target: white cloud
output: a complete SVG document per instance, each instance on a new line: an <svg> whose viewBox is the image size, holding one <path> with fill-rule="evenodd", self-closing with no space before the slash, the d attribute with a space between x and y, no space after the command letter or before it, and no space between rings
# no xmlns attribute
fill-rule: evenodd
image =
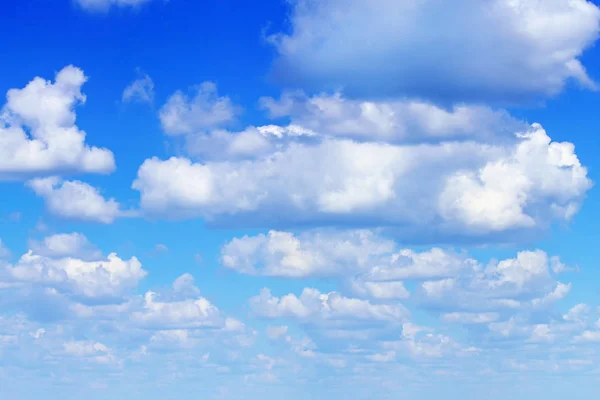
<svg viewBox="0 0 600 400"><path fill-rule="evenodd" d="M573 284L566 284L558 282L554 290L548 293L544 296L540 298L533 299L531 303L535 307L543 307L547 305L556 303L558 301L564 299L570 292Z"/></svg>
<svg viewBox="0 0 600 400"><path fill-rule="evenodd" d="M185 151L191 156L198 157L205 161L236 160L252 159L262 157L287 148L293 142L313 137L314 133L308 130L295 126L281 127L273 125L255 127L251 126L240 132L231 132L226 130L218 129L207 132L187 135L185 141Z"/></svg>
<svg viewBox="0 0 600 400"><path fill-rule="evenodd" d="M489 235L513 230L543 228L552 220L568 220L577 210L591 184L570 143L554 143L537 123L526 133L517 135L514 144L488 145L465 142L444 143L436 145L398 146L327 139L316 145L293 143L285 150L254 161L242 161L195 163L185 158L173 158L164 161L154 158L145 160L132 187L141 193L141 208L149 214L174 218L202 216L213 222L233 222L242 226L248 219L254 225L276 221L281 225L327 222L401 226L409 235L439 233L466 236Z"/></svg>
<svg viewBox="0 0 600 400"><path fill-rule="evenodd" d="M393 253L390 257L383 260L379 260L367 271L361 277L361 279L372 281L417 280L422 279L442 278L455 276L463 270L471 270L477 265L476 261L463 255L450 251L444 250L440 248L433 248L429 250L420 252L409 249L402 249Z"/></svg>
<svg viewBox="0 0 600 400"><path fill-rule="evenodd" d="M152 0L73 0L84 9L93 12L106 11L113 7L135 7L140 6L151 1Z"/></svg>
<svg viewBox="0 0 600 400"><path fill-rule="evenodd" d="M107 258L98 258L91 261L87 261L66 255L52 257L36 254L31 250L20 258L16 264L7 267L7 271L12 280L19 283L34 283L72 293L76 295L91 298L119 297L124 295L127 291L136 287L138 282L147 275L138 259L134 257L128 260L123 260L113 253L109 254Z"/></svg>
<svg viewBox="0 0 600 400"><path fill-rule="evenodd" d="M324 0L292 0L291 33L269 36L280 56L275 65L276 75L288 84L314 88L342 89L353 95L377 97L405 95L443 100L488 100L513 101L556 94L561 91L568 79L573 79L588 87L595 87L579 60L581 54L597 40L600 21L600 9L590 1L582 0L515 1L511 0L496 0L485 2L474 0L419 2L404 0Z"/></svg>
<svg viewBox="0 0 600 400"><path fill-rule="evenodd" d="M172 286L173 289L176 293L185 297L197 297L200 293L199 289L195 286L194 282L194 278L190 273L185 273L177 278L173 283Z"/></svg>
<svg viewBox="0 0 600 400"><path fill-rule="evenodd" d="M160 301L157 293L151 292L147 292L144 296L144 302L143 309L132 314L133 321L143 326L176 329L211 327L216 327L223 326L224 322L219 310L206 299L201 297L200 298L171 301Z"/></svg>
<svg viewBox="0 0 600 400"><path fill-rule="evenodd" d="M77 233L69 234L57 234L45 237L42 241L30 240L29 245L30 249L36 254L46 257L68 257L70 256L89 259L100 258L100 253L93 244L92 245L83 234Z"/></svg>
<svg viewBox="0 0 600 400"><path fill-rule="evenodd" d="M362 101L345 98L339 93L331 95L322 94L309 97L302 92L284 92L279 100L267 97L260 98L261 106L269 111L271 118L290 117L292 127L301 127L325 136L345 137L365 141L381 141L390 143L403 143L467 139L473 139L490 142L504 140L511 137L513 132L527 129L526 124L513 118L505 111L496 111L482 106L456 105L449 109L444 109L430 103L412 100L386 101Z"/></svg>
<svg viewBox="0 0 600 400"><path fill-rule="evenodd" d="M109 150L85 145L86 134L75 125L74 107L85 102L86 97L81 92L81 87L87 79L82 70L69 65L57 73L54 84L36 76L24 89L10 89L7 94L7 101L0 114L0 179L19 179L34 175L45 175L62 172L110 173L116 168L113 155Z"/></svg>
<svg viewBox="0 0 600 400"><path fill-rule="evenodd" d="M546 211L554 211L560 218L568 220L577 210L577 205L566 200L584 193L591 186L586 169L582 167L574 152L572 143L553 143L538 124L534 124L533 130L521 136L525 139L517 145L511 158L491 161L476 171L458 171L449 178L440 197L440 205L441 215L448 220L457 220L474 229L493 230L533 226L537 223L534 216L527 214L528 203L532 197L554 199L558 201Z"/></svg>
<svg viewBox="0 0 600 400"><path fill-rule="evenodd" d="M261 234L253 237L245 236L241 238L235 238L221 248L221 261L224 266L242 273L257 275L277 276L298 278L314 275L338 275L355 272L366 266L373 258L391 252L394 246L394 242L378 236L369 231L355 231L343 232L315 231L307 232L297 237L288 232L270 231L267 235Z"/></svg>
<svg viewBox="0 0 600 400"><path fill-rule="evenodd" d="M591 310L589 306L582 303L572 307L563 317L566 321L570 321L581 322L587 317Z"/></svg>
<svg viewBox="0 0 600 400"><path fill-rule="evenodd" d="M216 84L212 82L205 82L201 84L193 87L193 98L180 91L176 92L170 96L166 103L161 109L159 114L163 130L169 135L174 136L192 134L219 127L231 123L239 112L238 107L233 105L231 101L228 97L222 97L218 96Z"/></svg>
<svg viewBox="0 0 600 400"><path fill-rule="evenodd" d="M272 296L269 289L263 289L259 295L250 299L250 304L253 312L259 316L267 318L295 318L311 324L328 321L347 321L363 320L397 322L403 322L409 315L408 310L400 304L372 304L370 301L343 297L337 292L321 293L317 289L305 288L299 298L292 293L279 298Z"/></svg>
<svg viewBox="0 0 600 400"><path fill-rule="evenodd" d="M517 309L528 307L542 307L550 305L566 296L570 289L571 285L557 282L553 274L547 254L540 250L519 252L516 258L493 262L486 266L476 265L472 268L462 270L460 274L447 279L425 282L421 285L419 293L426 305L447 309L488 310ZM467 318L461 314L450 314L452 318Z"/></svg>
<svg viewBox="0 0 600 400"><path fill-rule="evenodd" d="M0 299L3 312L0 316L0 353L5 365L27 365L32 368L44 368L48 362L61 364L60 370L54 370L52 378L68 383L91 378L100 370L105 378L115 373L132 376L136 370L143 370L148 362L157 367L158 382L162 384L170 380L184 368L201 366L212 379L214 371L229 378L231 372L228 365L235 363L237 369L246 370L251 357L257 353L251 348L256 333L240 321L221 314L215 306L203 307L205 301L190 291L181 292L181 282L193 280L190 276L186 275L173 284L174 290L150 292L143 296L126 296L120 301L114 298L105 303L99 298L88 299L82 304L82 296L68 297L72 293L66 286L47 282L18 290L4 289ZM43 313L57 306L66 306L66 313L58 319L30 312L37 308ZM40 293L51 293L55 298L62 296L65 304L40 304L52 299L48 296L40 298ZM88 283L97 282L99 276L87 276ZM97 262L96 269L103 268Z"/></svg>
<svg viewBox="0 0 600 400"><path fill-rule="evenodd" d="M288 278L327 277L336 278L357 297L381 300L400 300L411 296L403 281L423 282L418 286L416 300L429 306L446 308L496 310L518 310L524 308L545 308L566 297L572 286L557 281L553 266L561 260L556 257L549 257L541 250L519 252L516 257L490 263L485 265L463 253L437 248L417 252L413 250L399 248L398 244L372 231L340 231L319 229L307 231L297 235L289 232L271 231L266 235L246 236L234 239L221 248L221 264L243 274L284 277ZM447 313L442 318L447 322L470 324L492 322L500 317L495 313Z"/></svg>
<svg viewBox="0 0 600 400"><path fill-rule="evenodd" d="M134 81L124 89L122 96L122 102L129 102L136 101L144 103L152 103L154 100L154 83L150 76L146 74L140 73L140 77Z"/></svg>
<svg viewBox="0 0 600 400"><path fill-rule="evenodd" d="M398 353L402 353L407 354L413 358L418 359L440 358L445 356L463 354L467 354L477 349L464 349L453 339L445 335L432 333L432 329L418 326L410 323L403 324L402 336L400 340L390 341L385 341L380 344L382 348L388 350L385 354L390 356L389 360L385 357L376 356L369 358L373 361L386 362L392 361Z"/></svg>
<svg viewBox="0 0 600 400"><path fill-rule="evenodd" d="M101 195L97 189L84 182L78 181L63 181L56 177L33 179L27 183L37 194L45 199L47 208L52 214L63 218L94 222L98 222L108 224L113 222L117 217L127 215L127 213L120 210L119 204L112 198L107 200Z"/></svg>

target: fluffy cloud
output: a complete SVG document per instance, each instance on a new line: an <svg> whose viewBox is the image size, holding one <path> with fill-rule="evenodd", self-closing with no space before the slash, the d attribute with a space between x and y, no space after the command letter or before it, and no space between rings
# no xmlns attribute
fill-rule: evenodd
<svg viewBox="0 0 600 400"><path fill-rule="evenodd" d="M87 238L82 234L74 232L70 234L57 234L46 237L39 241L30 239L29 246L33 253L46 257L75 257L91 259L100 258L100 253L93 244L89 242Z"/></svg>
<svg viewBox="0 0 600 400"><path fill-rule="evenodd" d="M96 301L84 304L78 303L81 298L70 298L68 303L70 312L55 320L44 318L40 321L29 313L31 307L45 307L37 302L35 292L27 291L27 298L15 291L1 296L3 312L0 316L0 353L2 357L2 368L10 366L16 376L21 376L22 368L46 368L59 362L61 366L52 377L53 381L69 382L84 379L93 379L94 374L101 371L109 375L113 373L124 373L131 378L143 370L159 376L158 381L165 382L161 376L168 376L181 370L202 368L204 372L213 376L217 372L222 376L231 376L230 366L235 363L237 372L245 370L251 357L256 354L251 348L255 332L245 326L242 322L225 316L215 307L202 298L176 289L181 284L174 284L174 290L149 292L144 296L130 296L119 302L100 303ZM6 304L23 307L14 316L10 309L4 308ZM55 295L68 294L65 287L56 286ZM169 365L151 370L146 369L148 363L158 366ZM189 275L177 280L189 283Z"/></svg>
<svg viewBox="0 0 600 400"><path fill-rule="evenodd" d="M231 123L239 112L238 107L232 104L231 100L227 97L222 97L218 95L216 85L212 82L205 82L192 88L193 96L191 97L179 90L170 96L165 105L161 109L159 114L163 130L169 135L174 136L192 134L202 132L207 129L216 128Z"/></svg>
<svg viewBox="0 0 600 400"><path fill-rule="evenodd" d="M377 362L386 362L395 361L397 354L405 353L417 360L432 358L440 358L449 355L455 356L461 354L466 354L478 351L474 348L463 349L455 340L445 335L437 334L432 333L432 329L418 326L411 323L404 323L402 329L402 334L400 340L382 342L380 346L388 352L381 354L376 354L369 357L370 360Z"/></svg>
<svg viewBox="0 0 600 400"><path fill-rule="evenodd" d="M527 129L526 124L513 118L505 111L496 111L482 106L460 105L445 109L430 103L412 100L388 101L361 101L345 98L339 93L331 95L323 94L308 97L304 92L283 92L279 100L266 97L260 99L261 106L269 112L271 118L290 117L291 127L302 127L326 136L343 137L364 141L379 141L395 143L427 142L469 139L491 142L513 137L513 132Z"/></svg>
<svg viewBox="0 0 600 400"><path fill-rule="evenodd" d="M551 261L545 252L538 250L519 252L516 258L503 260L499 262L492 262L486 266L474 265L470 268L465 269L459 274L445 279L427 281L421 284L419 293L422 297L422 301L429 307L445 309L474 310L505 310L548 306L563 298L569 293L571 285L558 282L551 269ZM476 322L482 318L490 317L489 314L451 314L443 316L447 320Z"/></svg>
<svg viewBox="0 0 600 400"><path fill-rule="evenodd" d="M363 299L372 299L381 303L394 304L399 300L410 298L413 302L427 309L442 312L441 318L444 322L471 325L492 323L505 316L528 311L543 311L566 297L571 289L571 284L558 281L557 265L563 265L558 257L550 257L541 250L519 252L515 257L484 264L462 253L447 249L435 248L418 252L402 248L384 236L366 230L352 231L313 230L297 235L288 232L270 231L267 235L261 234L234 239L221 248L221 264L244 274L292 278L327 277L336 278L346 290ZM311 312L305 307L309 298L316 298L321 294L308 290L299 298L291 294L278 299L266 292L252 301L265 305L262 314L294 315L306 319ZM412 295L404 284L417 285Z"/></svg>
<svg viewBox="0 0 600 400"><path fill-rule="evenodd" d="M62 172L110 173L116 168L113 155L109 150L85 145L86 134L75 125L74 106L85 102L86 97L81 92L81 88L87 79L82 70L69 65L56 74L54 83L38 77L34 79L23 89L10 89L7 94L7 101L0 114L0 179L18 179L33 175L45 175Z"/></svg>
<svg viewBox="0 0 600 400"><path fill-rule="evenodd" d="M270 39L280 55L275 65L275 73L289 84L298 84L315 88L343 89L349 94L372 97L405 95L445 100L484 100L519 101L523 98L552 95L560 92L568 79L573 79L588 87L596 87L579 60L582 52L596 41L600 23L600 10L592 2L584 0L565 1L561 0L535 1L494 0L490 2L467 0L448 2L437 0L419 3L403 0L351 0L293 0L292 5L291 32L272 35Z"/></svg>
<svg viewBox="0 0 600 400"><path fill-rule="evenodd" d="M152 103L154 100L154 83L150 76L146 74L139 72L140 77L134 81L124 89L122 96L122 102L129 102L136 101L146 103Z"/></svg>
<svg viewBox="0 0 600 400"><path fill-rule="evenodd" d="M252 237L235 238L221 249L221 261L224 266L245 274L291 277L304 277L314 275L337 275L356 272L375 257L389 252L393 249L394 243L376 235L369 231L332 232L324 231L311 231L297 237L288 232L271 231L266 235L262 234Z"/></svg>
<svg viewBox="0 0 600 400"><path fill-rule="evenodd" d="M33 179L27 183L35 192L39 196L45 199L47 208L52 214L63 218L94 222L98 222L107 224L113 222L117 217L128 215L128 213L121 210L119 204L113 199L106 200L97 189L84 182L78 181L63 181L56 177Z"/></svg>
<svg viewBox="0 0 600 400"><path fill-rule="evenodd" d="M273 125L255 127L251 126L240 132L231 132L226 130L218 129L205 133L194 134L186 136L185 143L185 150L191 156L207 161L232 160L239 160L259 158L285 149L294 142L312 139L315 134L311 131L298 126L291 125L285 128Z"/></svg>
<svg viewBox="0 0 600 400"><path fill-rule="evenodd" d="M399 322L406 320L409 314L408 310L400 304L389 305L385 304L373 304L369 301L344 297L335 292L324 294L315 289L305 288L299 298L291 293L280 298L273 297L269 289L263 289L259 295L250 299L250 304L253 312L261 317L270 318L293 318L301 320L307 323L316 323L330 321L353 321L357 320Z"/></svg>
<svg viewBox="0 0 600 400"><path fill-rule="evenodd" d="M144 326L167 328L175 329L186 328L213 327L223 326L224 322L218 309L205 298L189 299L177 301L161 301L157 298L157 294L153 292L147 292L144 297L144 302L142 310L134 312L132 316L133 321Z"/></svg>
<svg viewBox="0 0 600 400"><path fill-rule="evenodd" d="M449 249L435 248L418 252L413 250L400 248L397 243L376 232L362 230L352 231L312 230L296 235L289 232L271 231L266 235L246 236L234 239L221 248L221 265L243 274L300 278L323 276L338 278L356 295L383 300L400 299L410 296L402 281L417 281L421 283L422 294L429 300L439 299L443 303L450 297L449 303L470 299L473 305L489 300L488 306L502 307L518 304L516 299L530 294L531 306L542 307L564 298L570 289L570 285L557 282L554 265L561 264L559 257L550 257L541 250L519 252L517 257L483 264L463 253L458 253ZM458 322L485 320L490 314L455 314L446 314L446 319Z"/></svg>
<svg viewBox="0 0 600 400"><path fill-rule="evenodd" d="M534 124L530 129L515 136L512 143L503 145L478 144L470 141L423 145L393 145L326 139L317 144L294 143L284 150L256 160L195 163L185 158L174 157L168 160L147 159L139 169L133 188L141 192L141 208L149 214L174 218L203 216L213 223L266 224L275 222L279 225L338 223L398 226L412 236L422 234L477 236L543 228L552 220L568 220L577 210L591 184L585 167L578 161L573 144L552 142L540 125Z"/></svg>
<svg viewBox="0 0 600 400"><path fill-rule="evenodd" d="M119 297L125 294L129 290L136 287L138 282L147 275L138 259L134 257L128 260L123 260L113 253L106 258L98 258L91 261L87 261L66 255L44 255L36 254L31 250L25 254L13 265L7 266L6 270L10 282L21 284L37 284L55 291L70 293L74 295L86 298L97 299Z"/></svg>

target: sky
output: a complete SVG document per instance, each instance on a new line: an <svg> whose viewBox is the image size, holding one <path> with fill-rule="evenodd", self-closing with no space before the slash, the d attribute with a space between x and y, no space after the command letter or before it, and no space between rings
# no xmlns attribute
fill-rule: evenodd
<svg viewBox="0 0 600 400"><path fill-rule="evenodd" d="M5 39L0 58L0 277L0 393L9 399L290 399L516 399L594 399L600 384L600 273L597 267L600 216L598 114L600 94L600 3L584 0L422 0L267 0L20 0L1 3L0 32Z"/></svg>

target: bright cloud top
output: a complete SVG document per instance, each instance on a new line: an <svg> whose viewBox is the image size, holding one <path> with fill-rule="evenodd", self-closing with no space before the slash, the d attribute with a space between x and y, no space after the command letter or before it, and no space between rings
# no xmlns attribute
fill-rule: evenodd
<svg viewBox="0 0 600 400"><path fill-rule="evenodd" d="M38 77L34 79L23 89L10 89L7 94L7 101L0 115L0 179L20 179L27 176L61 173L110 173L116 168L113 154L107 149L92 147L85 144L86 134L75 125L75 116L74 107L85 102L86 97L81 92L81 88L87 79L82 70L69 65L57 73L54 83Z"/></svg>
<svg viewBox="0 0 600 400"><path fill-rule="evenodd" d="M138 259L134 257L129 260L123 260L113 253L106 258L99 257L91 261L85 261L68 254L76 252L73 248L56 252L57 242L61 240L63 246L68 246L66 237L48 237L44 242L54 247L55 254L41 255L35 253L31 250L20 258L16 264L7 267L9 282L38 284L88 298L117 297L125 294L127 290L135 288L139 280L145 277L147 272L143 270L141 264Z"/></svg>
<svg viewBox="0 0 600 400"><path fill-rule="evenodd" d="M236 224L277 222L280 226L306 223L359 221L364 224L398 226L414 234L439 233L443 234L486 235L514 230L542 228L551 220L568 220L577 210L591 184L585 167L580 164L571 142L554 143L539 124L534 124L526 131L516 134L509 143L492 145L469 141L424 145L392 145L376 143L361 143L340 139L325 139L315 144L297 142L280 151L254 160L196 163L181 157L173 157L167 160L147 159L140 168L133 187L141 193L141 209L150 214L177 217L204 217L211 221L230 221L234 215Z"/></svg>
<svg viewBox="0 0 600 400"><path fill-rule="evenodd" d="M318 289L306 288L299 297L289 294L279 298L273 297L269 289L263 289L259 295L250 299L250 304L254 313L265 318L297 318L310 324L317 323L327 323L327 321L347 321L366 320L400 322L406 320L409 316L408 310L400 304L389 305L385 304L374 304L366 300L345 297L336 292L322 293Z"/></svg>
<svg viewBox="0 0 600 400"><path fill-rule="evenodd" d="M579 59L584 50L591 46L597 37L600 23L600 10L592 2L584 0L517 1L497 0L486 2L475 0L414 2L405 0L325 0L293 0L290 32L275 34L269 37L280 55L274 71L286 82L315 88L344 89L346 93L363 96L400 96L405 95L454 101L490 100L519 101L524 97L548 96L560 92L568 79L574 79L584 86L595 88L596 84L588 76Z"/></svg>
<svg viewBox="0 0 600 400"><path fill-rule="evenodd" d="M112 198L107 200L101 195L97 189L84 182L78 181L63 181L59 178L55 177L48 178L39 178L28 182L27 185L32 188L35 193L45 199L48 210L53 214L62 218L79 220L83 221L105 223L112 223L117 217L131 214L121 210L119 204Z"/></svg>
<svg viewBox="0 0 600 400"><path fill-rule="evenodd" d="M272 231L267 235L237 238L222 247L221 260L223 266L244 274L295 278L326 277L335 278L350 291L361 298L394 301L408 298L412 295L403 284L408 281L416 282L415 300L423 304L426 308L445 309L449 312L480 310L492 312L539 308L544 308L563 298L569 293L571 286L558 281L558 274L565 270L558 257L550 257L541 250L520 252L513 258L482 264L465 254L439 248L419 252L409 249L404 249L385 237L366 231L341 232L317 230L303 233L297 236L291 233ZM473 315L463 314L448 314L445 318L452 321L464 320L473 323L478 320L484 322L490 319L490 314ZM292 298L276 303L289 305L300 315L303 308Z"/></svg>
<svg viewBox="0 0 600 400"><path fill-rule="evenodd" d="M278 100L271 97L261 97L260 102L261 107L266 110L271 118L289 118L292 126L299 126L325 136L344 137L362 141L376 141L392 143L415 143L471 139L486 142L505 140L513 135L515 131L527 129L527 124L513 118L505 111L491 109L483 106L460 104L446 109L427 102L412 100L380 101L363 101L346 98L340 93L308 96L302 91L285 91Z"/></svg>

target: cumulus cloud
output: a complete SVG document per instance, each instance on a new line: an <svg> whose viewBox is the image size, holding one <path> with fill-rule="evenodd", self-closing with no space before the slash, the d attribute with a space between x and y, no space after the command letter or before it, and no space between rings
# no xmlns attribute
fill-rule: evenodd
<svg viewBox="0 0 600 400"><path fill-rule="evenodd" d="M253 237L245 236L241 238L235 238L221 248L221 262L226 267L245 274L289 277L294 278L318 275L341 275L345 273L357 272L376 257L392 251L394 242L378 236L369 231L359 231L339 232L317 231L307 232L297 237L290 232L270 231L267 235L261 234Z"/></svg>
<svg viewBox="0 0 600 400"><path fill-rule="evenodd" d="M525 287L533 280L540 278L546 279L557 274L553 266L561 260L556 257L549 257L541 250L519 252L516 258L493 262L486 266L466 254L447 249L435 248L419 251L402 248L394 241L375 231L365 230L343 230L317 229L303 232L297 235L290 232L276 231L233 239L221 247L221 264L243 274L299 278L318 276L326 276L346 278L356 276L363 282L382 283L408 280L429 281L433 279L444 281L465 275L475 276L482 272L499 281L513 283L518 287Z"/></svg>
<svg viewBox="0 0 600 400"><path fill-rule="evenodd" d="M122 94L122 102L133 102L135 101L145 103L152 103L154 100L154 83L150 76L144 73L139 72L140 77L125 88Z"/></svg>
<svg viewBox="0 0 600 400"><path fill-rule="evenodd" d="M276 75L287 83L316 88L342 89L353 95L373 97L406 95L454 102L480 100L519 101L523 99L556 94L562 90L567 80L572 79L587 87L596 87L579 60L582 53L596 41L600 24L600 9L589 0L518 1L498 0L483 2L475 0L415 2L403 0L351 0L293 0L291 4L291 31L268 36L280 55L274 66Z"/></svg>
<svg viewBox="0 0 600 400"><path fill-rule="evenodd" d="M123 296L127 291L136 287L138 282L147 275L138 259L134 257L128 260L123 260L113 253L109 254L106 258L99 257L89 262L64 253L65 249L59 249L55 246L53 250L61 254L49 254L43 255L37 254L30 250L19 259L15 264L6 267L10 281L22 284L29 283L34 284L86 298L98 299Z"/></svg>
<svg viewBox="0 0 600 400"><path fill-rule="evenodd" d="M232 103L229 97L223 97L218 95L216 83L210 82L205 82L192 88L192 96L188 95L181 91L175 92L161 108L159 115L163 130L167 134L173 136L192 134L202 132L208 129L217 128L231 123L239 112L239 108Z"/></svg>
<svg viewBox="0 0 600 400"><path fill-rule="evenodd" d="M303 92L288 91L283 93L280 99L265 97L260 99L261 106L268 111L271 118L288 117L292 127L302 127L326 136L343 137L364 141L378 141L396 143L427 142L469 139L491 142L513 137L513 132L527 129L526 124L511 117L506 111L500 110L496 111L486 107L460 104L447 109L426 102L411 100L385 101L366 101L354 100L343 97L341 93L316 95L309 97Z"/></svg>
<svg viewBox="0 0 600 400"><path fill-rule="evenodd" d="M259 295L249 300L252 310L256 315L267 318L295 318L310 324L329 321L353 321L357 320L399 322L406 320L409 315L408 309L399 304L374 304L366 300L343 297L338 292L322 293L316 289L305 288L299 298L291 293L280 298L272 296L270 289L263 289Z"/></svg>
<svg viewBox="0 0 600 400"><path fill-rule="evenodd" d="M101 254L97 248L93 244L89 242L86 236L82 234L74 232L69 234L57 234L45 237L41 240L30 240L29 245L30 249L36 254L46 257L77 257L87 259L98 259Z"/></svg>
<svg viewBox="0 0 600 400"><path fill-rule="evenodd" d="M219 161L253 159L269 155L287 148L291 143L313 139L315 135L312 131L298 126L291 125L287 127L281 127L272 125L258 127L250 126L239 132L234 132L218 129L205 133L194 134L186 136L185 143L185 151L191 156L199 158L205 161Z"/></svg>
<svg viewBox="0 0 600 400"><path fill-rule="evenodd" d="M81 69L73 66L67 66L56 74L54 83L37 76L22 89L10 89L7 94L7 101L0 113L0 179L19 179L34 175L45 175L62 172L110 173L115 169L114 155L109 150L90 146L85 143L86 134L75 125L76 116L73 108L87 99L80 89L87 79Z"/></svg>
<svg viewBox="0 0 600 400"><path fill-rule="evenodd" d="M525 312L543 312L568 295L573 285L559 281L554 267L561 260L540 250L518 252L516 257L482 263L463 252L439 248L418 251L402 248L395 242L373 231L341 231L317 229L296 235L289 232L271 231L267 234L236 238L223 246L221 252L221 264L244 274L293 278L328 277L336 279L344 289L361 299L369 299L385 304L394 304L406 298L426 309L440 312L442 321L466 325L489 324L509 315ZM307 291L299 298L291 294L278 299L265 292L253 300L265 305L264 314L295 315L305 319L310 314L304 306L308 301L301 298L318 298L319 293ZM413 294L406 287L417 287Z"/></svg>
<svg viewBox="0 0 600 400"><path fill-rule="evenodd" d="M149 159L140 166L133 188L140 192L142 210L149 214L174 218L203 217L212 223L261 224L276 223L281 226L327 222L397 226L411 235L432 233L471 236L491 235L511 231L541 229L553 220L566 221L576 213L591 183L587 176L587 169L581 165L570 142L553 142L540 125L534 124L530 129L515 136L513 143L502 145L479 144L469 141L422 145L394 145L327 139L317 144L293 143L285 150L254 160L195 163L185 158L173 157L167 160Z"/></svg>
<svg viewBox="0 0 600 400"><path fill-rule="evenodd" d="M463 349L461 345L453 339L445 335L432 333L432 329L418 326L411 323L404 323L400 340L388 341L381 342L381 347L388 351L383 354L376 354L368 358L372 361L379 362L387 362L394 361L397 354L406 354L416 359L440 358L449 355L455 356L461 354L466 354L477 350L473 348Z"/></svg>
<svg viewBox="0 0 600 400"><path fill-rule="evenodd" d="M56 177L50 177L48 178L40 178L29 181L28 184L35 192L39 196L45 199L47 208L52 214L63 218L94 222L98 222L108 224L113 222L117 217L129 214L121 210L119 204L112 198L107 200L101 195L97 189L84 182L78 181L63 181Z"/></svg>
<svg viewBox="0 0 600 400"><path fill-rule="evenodd" d="M512 310L548 306L563 298L569 293L571 285L557 281L552 272L550 260L546 253L540 250L519 252L515 258L490 263L486 266L476 265L469 269L464 269L460 274L441 280L430 280L421 284L419 293L423 302L427 306L440 309L467 310ZM476 321L491 315L488 314L452 314L445 314L445 318L451 320Z"/></svg>
<svg viewBox="0 0 600 400"><path fill-rule="evenodd" d="M67 304L69 312L63 315L60 320L37 319L37 315L31 315L29 307L44 307L36 302L35 292L40 287L32 287L25 294L15 291L3 292L1 299L3 312L0 316L0 352L4 362L13 365L25 365L37 368L45 368L50 363L60 363L61 369L55 372L58 380L73 379L83 369L88 378L101 371L109 375L114 372L129 374L140 368L147 370L147 363L158 366L171 364L163 370L160 366L155 371L161 377L185 366L196 368L200 365L206 373L211 374L216 371L229 377L229 365L235 362L236 368L245 369L249 359L254 355L251 346L255 332L240 321L224 316L215 306L199 307L205 300L190 293L177 299L168 291L149 292L144 296L125 296L123 300L113 299L105 303L98 299L82 304L80 297L70 297ZM54 285L54 296L68 295L69 291L64 286ZM5 308L17 306L17 314L12 314L13 308ZM203 311L213 310L207 314Z"/></svg>
<svg viewBox="0 0 600 400"><path fill-rule="evenodd" d="M206 299L201 297L200 298L175 301L160 301L157 293L151 292L147 292L144 297L143 309L132 314L133 321L143 326L177 329L182 328L217 327L224 324L219 310Z"/></svg>
<svg viewBox="0 0 600 400"><path fill-rule="evenodd" d="M169 136L182 138L183 148L187 155L206 161L240 160L260 158L282 150L288 147L290 143L312 139L316 134L309 129L296 125L291 124L286 127L273 125L259 126L248 126L240 131L225 129L234 123L241 112L241 107L234 104L229 97L219 96L216 85L212 82L205 82L191 88L192 95L188 95L181 91L175 92L160 109L159 114L163 131Z"/></svg>
<svg viewBox="0 0 600 400"><path fill-rule="evenodd" d="M243 274L292 278L329 277L341 279L356 296L380 299L401 299L409 297L409 292L401 282L405 280L423 280L455 277L466 271L472 272L480 267L478 262L464 254L438 248L417 252L413 250L400 248L396 242L375 231L363 230L343 230L315 229L296 235L290 232L276 231L233 239L221 248L221 265Z"/></svg>

